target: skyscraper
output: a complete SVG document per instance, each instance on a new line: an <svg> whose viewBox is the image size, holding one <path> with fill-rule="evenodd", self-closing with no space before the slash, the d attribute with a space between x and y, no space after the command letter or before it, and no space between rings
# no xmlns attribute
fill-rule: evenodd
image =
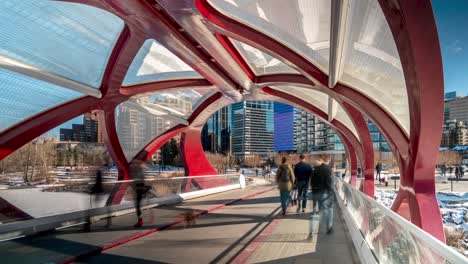
<svg viewBox="0 0 468 264"><path fill-rule="evenodd" d="M274 150L277 152L289 152L295 150L295 146L294 129L295 131L294 121L295 107L282 103L274 102Z"/></svg>
<svg viewBox="0 0 468 264"><path fill-rule="evenodd" d="M228 154L230 145L230 124L231 106L226 106L228 107L224 107L211 116L207 121L202 131L202 144L205 151L216 152L226 154Z"/></svg>
<svg viewBox="0 0 468 264"><path fill-rule="evenodd" d="M269 101L247 101L234 104L231 106L232 124L232 153L240 158L252 155L270 156L274 153L273 134L274 130L273 117L273 102Z"/></svg>

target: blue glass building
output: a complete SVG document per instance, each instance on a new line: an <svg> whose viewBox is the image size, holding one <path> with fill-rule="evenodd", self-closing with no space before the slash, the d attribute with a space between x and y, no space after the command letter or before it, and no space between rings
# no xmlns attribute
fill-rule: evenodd
<svg viewBox="0 0 468 264"><path fill-rule="evenodd" d="M274 105L274 148L276 152L289 151L294 151L294 107L286 104L275 102Z"/></svg>

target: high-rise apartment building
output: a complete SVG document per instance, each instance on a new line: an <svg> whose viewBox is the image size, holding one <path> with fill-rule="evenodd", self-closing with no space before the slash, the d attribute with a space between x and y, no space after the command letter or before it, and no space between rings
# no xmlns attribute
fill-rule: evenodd
<svg viewBox="0 0 468 264"><path fill-rule="evenodd" d="M178 116L182 117L192 111L192 101L189 95L182 93L167 93L137 98L119 105L117 112L117 131L121 145L128 157L132 157L153 139L160 135L171 128L177 125L177 119L172 116Z"/></svg>
<svg viewBox="0 0 468 264"><path fill-rule="evenodd" d="M232 125L231 129L232 137L232 153L242 159L247 156L253 155L272 156L274 152L274 142L273 135L274 131L273 114L273 102L269 101L247 101L234 104L231 107Z"/></svg>
<svg viewBox="0 0 468 264"><path fill-rule="evenodd" d="M102 125L98 117L98 111L94 111L83 114L83 124L72 124L72 129L62 128L60 130L60 141L69 141L86 142L99 143L99 144L103 143L102 129Z"/></svg>
<svg viewBox="0 0 468 264"><path fill-rule="evenodd" d="M441 144L441 146L446 147L451 147L464 145L468 145L468 127L467 123L461 121L455 120L449 120L444 123Z"/></svg>

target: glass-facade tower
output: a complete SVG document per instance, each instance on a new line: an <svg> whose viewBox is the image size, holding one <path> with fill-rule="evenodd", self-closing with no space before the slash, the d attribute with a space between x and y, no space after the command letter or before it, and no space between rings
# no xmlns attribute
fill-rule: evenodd
<svg viewBox="0 0 468 264"><path fill-rule="evenodd" d="M247 101L234 104L231 106L232 124L231 130L232 132L232 153L239 158L243 158L251 155L272 156L274 152L274 127L273 118L274 114L273 109L273 102L269 101Z"/></svg>

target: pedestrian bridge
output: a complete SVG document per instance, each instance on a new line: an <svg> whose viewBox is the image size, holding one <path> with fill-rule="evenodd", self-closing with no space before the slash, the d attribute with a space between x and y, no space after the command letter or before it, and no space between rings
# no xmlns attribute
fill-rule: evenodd
<svg viewBox="0 0 468 264"><path fill-rule="evenodd" d="M143 216L144 226L137 229L132 227L136 219L133 210L112 207L105 210L95 210L15 222L0 226L0 233L4 241L0 242L2 263L290 263L466 263L466 258L397 214L379 204L342 180L337 179L336 192L337 201L334 211L334 231L328 235L320 214L311 214L311 202L304 213L296 211L296 206L289 207L286 217L280 214L279 193L276 187L270 184L254 185L243 183L244 177L227 175L223 176L207 176L213 180L231 180L223 187L180 193L181 201L174 200L174 196L146 200ZM183 216L185 212L193 212L196 222L188 226ZM83 224L88 214L92 214L91 231L83 231ZM110 226L108 219L112 219Z"/></svg>
<svg viewBox="0 0 468 264"><path fill-rule="evenodd" d="M310 111L336 130L347 151L351 190L344 202L351 211L335 221L351 219L331 237L312 236L313 251L301 236L308 225L307 214L274 219L274 191L226 207L200 218L198 226L185 231L176 229L144 235L136 240L113 247L123 237L134 238L134 230L128 231L128 216L117 217L112 229L83 234L68 228L43 236L24 238L3 244L12 252L38 260L48 254L74 255L77 248L86 252L89 247L109 249L97 257L126 256L135 260L160 250L158 256L179 257L202 262L200 253L207 249L209 261L249 255L249 260L268 261L268 257L285 256L336 257L327 248L336 248L353 255L364 255L359 247L356 252L349 245L360 233L372 249L363 259L396 260L400 256L411 263L448 259L449 249L428 238L392 213L390 218L374 201L374 150L366 119L371 120L385 137L398 163L401 178L399 191L391 210L444 243L445 235L435 193L434 170L441 137L444 108L444 81L438 33L430 0L406 1L366 0L324 0L298 1L252 0L60 0L56 1L2 0L0 5L0 160L6 160L28 143L70 120L91 111L98 114L101 124L99 132L117 169L117 180L105 204L119 210L130 210L123 202L132 176L128 173L131 164L149 159L165 143L179 133L181 153L186 175L192 177L218 174L205 156L201 142L201 131L209 116L226 105L252 100L267 100L283 102ZM210 202L225 198L213 196L170 208L149 209L156 228L165 214L178 213L185 207L209 208ZM2 222L25 219L41 221L43 227L60 220L34 218L4 199L0 199ZM177 187L184 191L204 190L222 186L225 180L190 180ZM37 228L25 223L24 230L17 228L18 235L34 233ZM272 234L256 236L259 231L248 231L258 225L267 225L264 231ZM412 252L410 261L400 254L390 255L398 249ZM364 179L356 187L357 167L362 168ZM291 223L296 236L281 235ZM238 255L231 257L228 252L243 252L243 245L255 246ZM205 236L206 240L196 240L192 235ZM223 238L229 233L236 234L231 240ZM303 253L298 248L289 244L304 245ZM244 224L228 225L236 220ZM36 209L48 206L40 203Z"/></svg>

